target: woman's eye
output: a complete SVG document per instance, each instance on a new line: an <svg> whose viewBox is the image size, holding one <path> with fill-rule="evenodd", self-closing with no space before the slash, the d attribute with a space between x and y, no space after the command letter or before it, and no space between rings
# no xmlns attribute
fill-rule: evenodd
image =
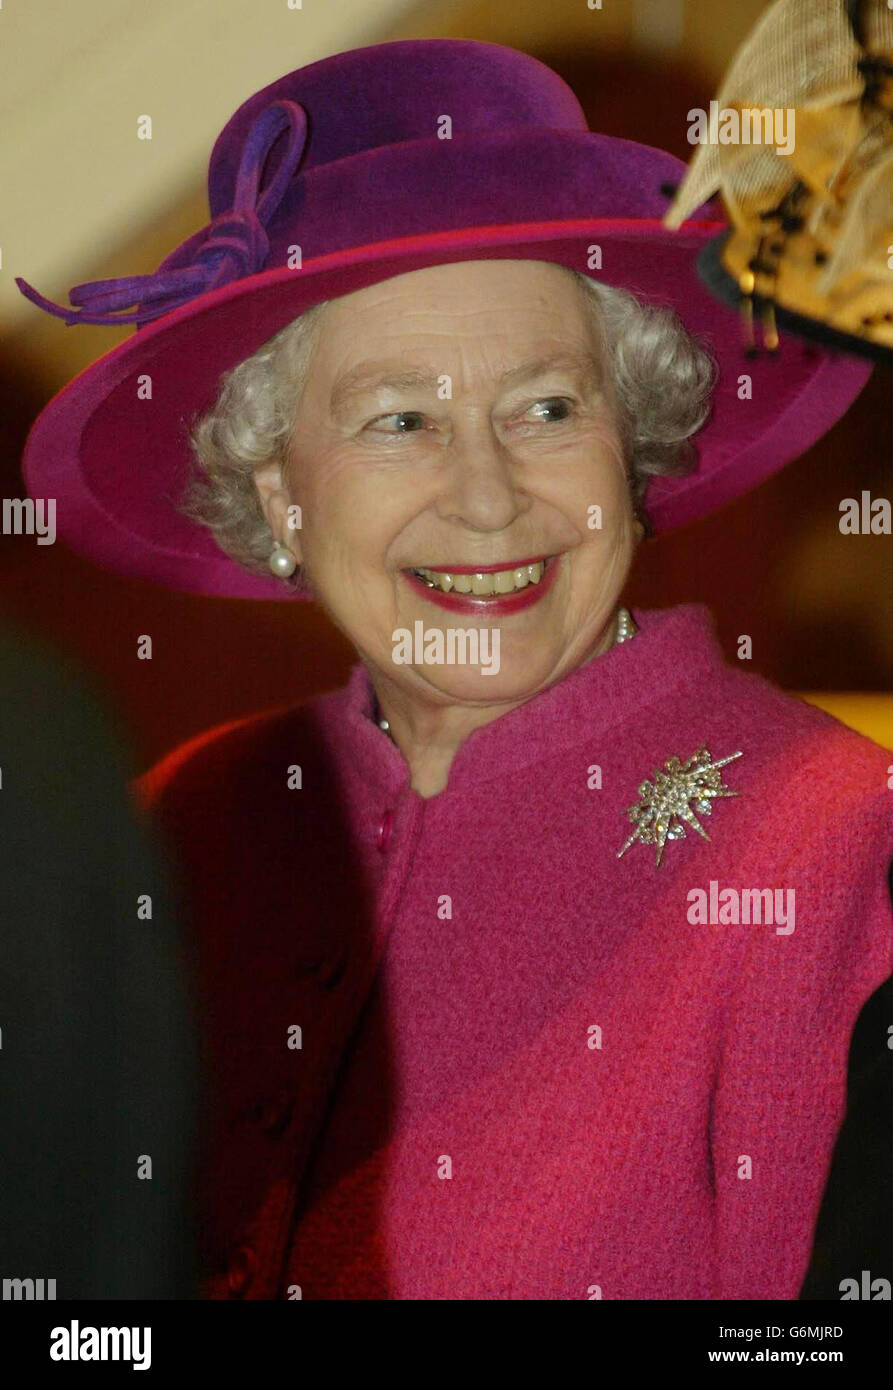
<svg viewBox="0 0 893 1390"><path fill-rule="evenodd" d="M564 398L549 398L542 401L536 402L530 409L527 414L533 411L540 412L539 418L546 423L557 422L570 416L572 403Z"/></svg>
<svg viewBox="0 0 893 1390"><path fill-rule="evenodd" d="M420 428L424 428L424 417L418 412L399 412L378 417L370 423L372 428L381 429L387 433L403 434L413 432ZM396 422L397 428L391 429L387 427L388 422Z"/></svg>

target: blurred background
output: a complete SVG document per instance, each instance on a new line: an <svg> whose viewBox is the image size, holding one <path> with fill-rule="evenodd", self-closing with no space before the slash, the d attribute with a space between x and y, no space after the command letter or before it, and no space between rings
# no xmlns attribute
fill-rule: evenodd
<svg viewBox="0 0 893 1390"><path fill-rule="evenodd" d="M658 145L688 160L686 112L708 104L734 50L767 5L760 0L620 0L553 0L537 6L490 0L409 5L393 0L307 0L292 10L287 0L188 0L42 0L42 4L0 10L0 251L0 496L25 497L19 462L28 428L44 403L82 369L132 332L132 328L68 327L30 305L13 285L19 274L52 300L67 303L68 287L85 280L151 272L172 248L208 221L205 180L209 150L220 128L245 97L286 72L343 49L391 39L438 36L482 39L514 46L544 60L573 86L593 129ZM840 535L839 502L862 492L893 499L889 372L879 368L849 413L819 445L773 480L713 517L643 546L628 594L633 605L660 606L695 600L712 608L727 656L734 659L741 634L753 638L752 668L789 690L805 693L885 744L893 743L893 569L890 537ZM301 699L343 683L354 654L319 611L307 604L270 604L189 596L109 574L71 552L63 542L37 548L33 537L0 537L0 613L84 665L113 698L143 767L186 737L221 720ZM153 140L135 141L135 117L153 114ZM137 661L137 635L153 635L153 661Z"/></svg>

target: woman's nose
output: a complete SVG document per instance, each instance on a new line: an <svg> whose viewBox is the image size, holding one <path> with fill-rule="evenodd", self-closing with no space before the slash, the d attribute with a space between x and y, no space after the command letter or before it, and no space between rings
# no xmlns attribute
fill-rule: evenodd
<svg viewBox="0 0 893 1390"><path fill-rule="evenodd" d="M529 499L519 484L518 465L511 452L489 423L478 427L458 429L447 447L448 459L443 488L438 501L438 511L444 519L462 522L477 530L501 530L510 525L529 505Z"/></svg>

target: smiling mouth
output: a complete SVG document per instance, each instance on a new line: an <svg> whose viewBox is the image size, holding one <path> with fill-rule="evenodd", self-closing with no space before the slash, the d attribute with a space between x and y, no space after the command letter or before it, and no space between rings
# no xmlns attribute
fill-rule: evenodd
<svg viewBox="0 0 893 1390"><path fill-rule="evenodd" d="M476 597L502 597L520 592L529 586L539 584L553 557L545 557L536 561L514 565L503 568L492 568L476 571L463 567L456 569L412 568L408 571L429 588L445 593L467 594Z"/></svg>

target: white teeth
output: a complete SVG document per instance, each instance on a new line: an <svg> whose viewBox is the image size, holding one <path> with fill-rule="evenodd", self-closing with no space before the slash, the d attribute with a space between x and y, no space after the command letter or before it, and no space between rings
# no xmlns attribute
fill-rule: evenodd
<svg viewBox="0 0 893 1390"><path fill-rule="evenodd" d="M450 572L420 568L413 571L431 587L436 587L447 593L453 590L460 594L472 593L477 596L505 595L521 590L529 583L538 584L543 576L546 563L541 561L526 566L489 572L479 572L472 574L454 574Z"/></svg>

